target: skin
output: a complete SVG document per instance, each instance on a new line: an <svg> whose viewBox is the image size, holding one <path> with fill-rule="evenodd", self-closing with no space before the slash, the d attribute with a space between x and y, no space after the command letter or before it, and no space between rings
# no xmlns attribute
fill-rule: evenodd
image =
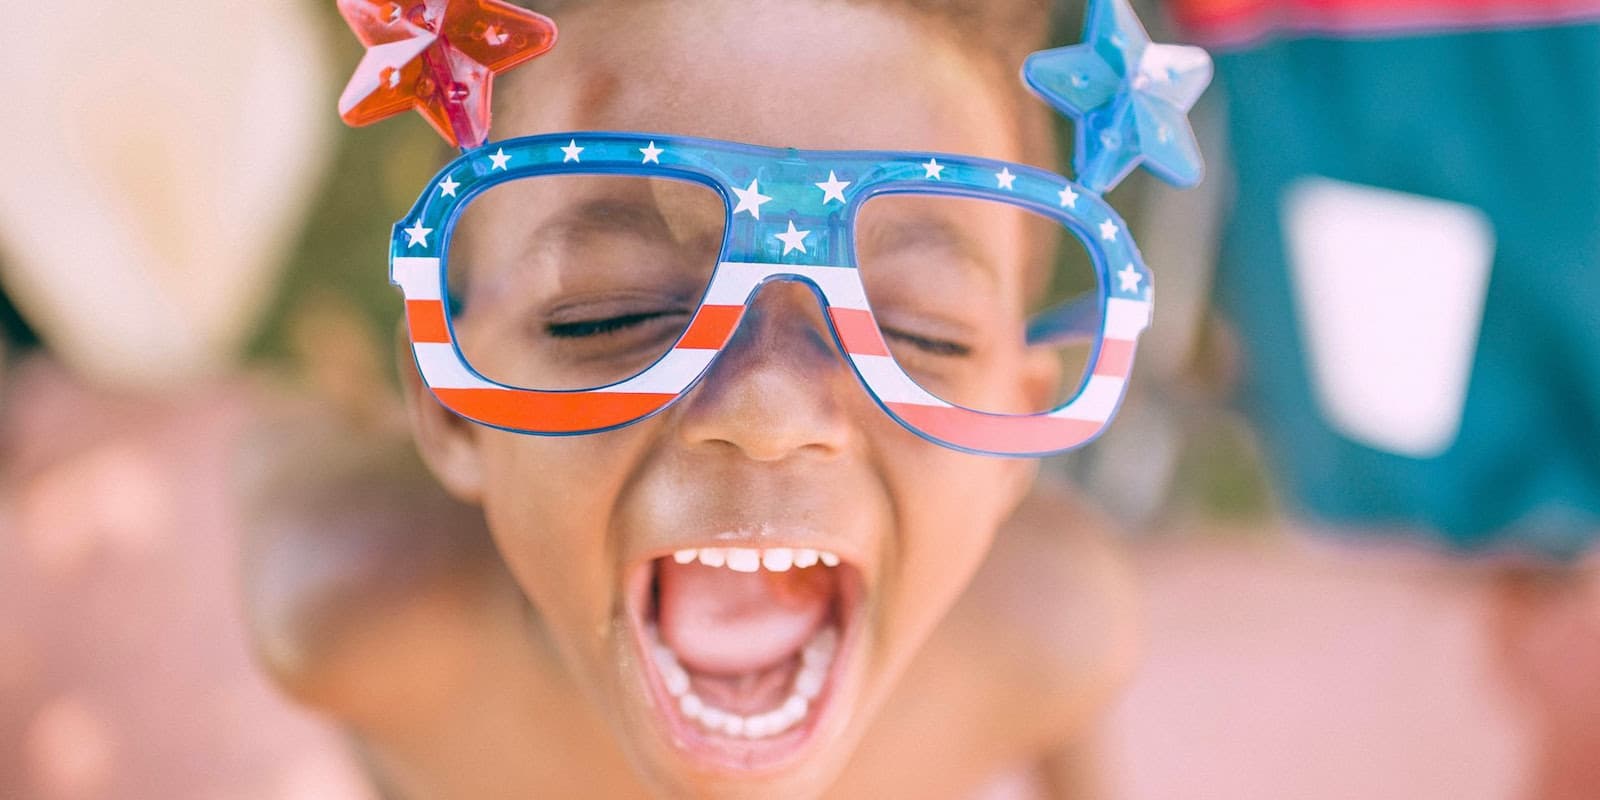
<svg viewBox="0 0 1600 800"><path fill-rule="evenodd" d="M280 457L294 483L269 490L247 540L244 572L247 619L259 662L286 694L336 721L350 736L385 798L647 797L676 794L646 783L631 767L618 740L560 662L545 634L529 635L540 619L498 556L480 510L447 497L402 443L374 451L369 436L343 444L336 430L317 428L315 458ZM822 795L831 798L966 798L1000 775L1027 776L1046 798L1100 797L1091 763L1093 726L1126 680L1136 655L1133 583L1120 553L1110 547L1102 525L1069 492L1042 480L1001 528L976 575L912 660L836 781ZM1040 597L1051 598L1048 613L1041 613Z"/></svg>
<svg viewBox="0 0 1600 800"><path fill-rule="evenodd" d="M1600 663L1600 559L1591 558L1582 564L1565 567L1513 569L1497 576L1489 605L1492 658L1504 681L1519 702L1539 749L1523 796L1540 800L1572 800L1595 796L1600 789L1600 765L1594 756L1600 744L1600 673L1593 666Z"/></svg>
<svg viewBox="0 0 1600 800"><path fill-rule="evenodd" d="M925 442L879 412L835 349L815 298L798 284L764 288L706 378L668 411L622 430L576 438L525 437L470 424L446 412L405 369L415 441L427 465L456 500L481 509L504 571L385 611L348 622L364 645L330 646L319 667L276 670L292 692L348 721L380 775L414 797L631 796L760 797L957 795L1003 768L1034 763L1064 786L1077 766L1071 748L1127 663L1126 583L1087 523L1071 538L1058 529L1085 516L1071 499L1044 491L1019 510L1037 475L1035 462L968 456ZM730 1L581 10L562 17L562 47L497 88L497 136L564 130L640 130L818 149L933 150L1022 161L1023 146L1003 91L941 27L883 8L816 1L770 6ZM821 729L798 757L773 768L742 771L698 761L675 747L652 708L625 599L627 577L649 560L682 548L717 544L730 535L757 545L797 542L833 549L859 572L867 589L857 644ZM983 254L996 301L958 309L974 328L1019 330L1028 271L1022 226L974 215L951 223ZM1059 377L1050 359L996 343L989 351L982 400L999 406L1046 405ZM388 707L386 680L351 690L392 660L430 688L400 710ZM296 641L308 632L263 611L260 641ZM1093 617L1037 612L1039 597L1066 597ZM294 552L295 524L268 535L263 552ZM493 362L506 330L489 326L475 358ZM393 648L448 629L448 646ZM1009 518L1013 534L990 550ZM951 731L934 743L926 730Z"/></svg>

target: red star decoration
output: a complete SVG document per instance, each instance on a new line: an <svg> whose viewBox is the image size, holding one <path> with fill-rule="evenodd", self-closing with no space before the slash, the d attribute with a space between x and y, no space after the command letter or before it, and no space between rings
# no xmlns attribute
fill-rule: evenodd
<svg viewBox="0 0 1600 800"><path fill-rule="evenodd" d="M493 77L547 52L555 43L558 30L549 18L499 0L412 0L403 3L384 0L337 0L338 9L367 51L338 103L341 115L349 125L364 126L414 108L452 145L471 149L482 145L488 138L491 113L491 84Z"/></svg>

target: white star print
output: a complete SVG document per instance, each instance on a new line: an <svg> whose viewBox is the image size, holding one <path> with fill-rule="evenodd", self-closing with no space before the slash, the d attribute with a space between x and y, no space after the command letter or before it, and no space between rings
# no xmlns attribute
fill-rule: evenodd
<svg viewBox="0 0 1600 800"><path fill-rule="evenodd" d="M749 212L755 219L760 220L760 207L771 200L771 197L763 195L759 192L758 181L753 179L748 189L740 189L736 187L732 189L739 199L737 206L733 212L735 216L741 212Z"/></svg>
<svg viewBox="0 0 1600 800"><path fill-rule="evenodd" d="M995 175L999 188L1009 190L1014 190L1014 184L1017 176L1011 173L1008 167L1004 167L1000 172Z"/></svg>
<svg viewBox="0 0 1600 800"><path fill-rule="evenodd" d="M1100 225L1100 231L1102 239L1108 242L1115 242L1120 229L1114 222L1107 220Z"/></svg>
<svg viewBox="0 0 1600 800"><path fill-rule="evenodd" d="M811 231L807 230L803 231L797 230L792 220L788 224L788 230L784 233L775 234L775 237L784 243L783 255L787 255L796 250L804 254L808 252L804 243Z"/></svg>
<svg viewBox="0 0 1600 800"><path fill-rule="evenodd" d="M945 167L937 162L936 158L930 158L930 161L922 165L926 172L926 179L942 180L942 172Z"/></svg>
<svg viewBox="0 0 1600 800"><path fill-rule="evenodd" d="M441 196L456 197L458 189L460 185L458 182L454 181L452 176L447 175L445 179L439 185Z"/></svg>
<svg viewBox="0 0 1600 800"><path fill-rule="evenodd" d="M1071 186L1066 186L1059 194L1062 207L1071 208L1075 209L1079 195L1075 192Z"/></svg>
<svg viewBox="0 0 1600 800"><path fill-rule="evenodd" d="M422 226L420 219L414 222L412 227L408 228L403 231L408 237L408 248L417 246L428 247L427 240L433 229Z"/></svg>
<svg viewBox="0 0 1600 800"><path fill-rule="evenodd" d="M1123 270L1117 273L1121 283L1121 291L1127 293L1138 292L1144 276L1134 268L1133 264L1129 263Z"/></svg>
<svg viewBox="0 0 1600 800"><path fill-rule="evenodd" d="M503 147L489 157L492 163L491 171L496 170L507 170L507 164L512 156L505 154Z"/></svg>
<svg viewBox="0 0 1600 800"><path fill-rule="evenodd" d="M563 163L572 162L577 162L581 163L581 153L586 149L577 145L574 138L568 146L560 148L564 154Z"/></svg>
<svg viewBox="0 0 1600 800"><path fill-rule="evenodd" d="M665 150L657 147L652 140L646 148L641 148L640 151L643 155L643 159L642 163L647 164L651 163L660 164L660 156Z"/></svg>
<svg viewBox="0 0 1600 800"><path fill-rule="evenodd" d="M844 190L853 183L838 180L834 171L830 171L827 182L813 184L818 188L824 191L824 204L836 200L845 203Z"/></svg>

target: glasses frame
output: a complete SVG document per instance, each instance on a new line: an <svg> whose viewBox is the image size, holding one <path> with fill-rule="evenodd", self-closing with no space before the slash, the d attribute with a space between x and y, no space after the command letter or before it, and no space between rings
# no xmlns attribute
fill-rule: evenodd
<svg viewBox="0 0 1600 800"><path fill-rule="evenodd" d="M605 131L537 135L495 142L460 155L433 178L407 216L393 227L389 275L404 295L410 343L421 378L442 406L470 421L513 432L550 436L586 435L618 429L660 413L697 385L736 331L749 304L762 287L777 280L806 284L821 303L831 334L864 389L890 418L930 442L968 453L1006 457L1041 457L1063 453L1090 443L1106 429L1124 398L1140 335L1151 323L1152 278L1124 222L1098 194L1061 176L1025 165L943 153L777 149L695 137ZM723 245L711 281L686 331L667 353L633 378L589 390L533 390L503 385L481 375L466 361L456 340L448 308L447 277L450 240L462 211L481 193L508 181L555 175L609 175L678 179L702 184L720 193L727 213ZM1098 289L1029 320L1030 344L1093 337L1090 368L1072 397L1051 411L1024 415L987 413L946 402L925 391L894 360L871 311L854 252L854 219L867 200L887 194L956 196L1007 203L1056 221L1083 243L1096 271Z"/></svg>

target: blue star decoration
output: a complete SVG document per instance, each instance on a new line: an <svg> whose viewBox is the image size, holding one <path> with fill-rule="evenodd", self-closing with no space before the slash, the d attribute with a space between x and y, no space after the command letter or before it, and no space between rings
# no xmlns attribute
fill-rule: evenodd
<svg viewBox="0 0 1600 800"><path fill-rule="evenodd" d="M1116 186L1141 164L1169 183L1185 188L1199 184L1205 167L1187 115L1213 79L1213 67L1209 55L1199 47L1154 44L1126 0L1090 0L1082 44L1035 53L1024 63L1024 79L1032 90L1076 123L1076 149L1074 159L1077 182L1101 194Z"/></svg>

